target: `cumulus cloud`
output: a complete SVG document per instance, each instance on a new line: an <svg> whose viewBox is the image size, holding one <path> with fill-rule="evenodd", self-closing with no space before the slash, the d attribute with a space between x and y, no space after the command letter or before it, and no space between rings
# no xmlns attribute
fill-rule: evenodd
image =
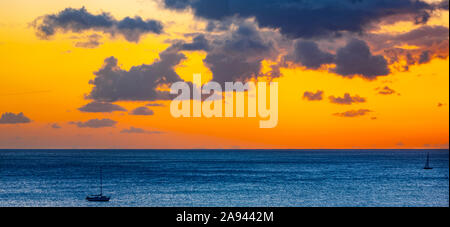
<svg viewBox="0 0 450 227"><path fill-rule="evenodd" d="M377 21L382 17L396 15L418 15L438 7L433 5L419 1L402 0L385 2L376 0L360 1L313 1L307 2L292 0L266 0L250 1L220 0L214 1L192 0L161 0L166 7L176 10L192 9L197 17L206 19L208 26L204 32L185 34L185 37L193 37L190 41L171 40L172 45L160 54L160 59L149 65L134 66L129 70L121 69L115 57L107 58L103 67L95 73L96 78L90 82L94 87L86 98L104 102L125 101L146 101L167 100L172 97L163 89L175 82L181 81L174 68L185 59L184 51L203 51L207 53L202 63L212 72L214 81L221 83L233 81L243 82L262 77L275 78L281 76L280 69L288 63L300 64L309 69L317 69L326 64L332 64L336 66L327 70L348 78L360 76L368 80L372 80L390 73L387 60L376 52L372 52L365 40L350 39L352 32L361 32L365 26ZM344 47L337 41L331 48L323 44L325 39L316 38L317 42L309 41L308 37L335 35L342 32L345 37L340 41L349 40ZM277 15L283 11L290 20L272 24L269 20L279 21L286 15ZM434 52L423 53L422 62L433 56ZM272 65L268 71L262 70L264 60ZM377 46L370 36L363 36L372 45ZM230 7L234 13L224 12ZM400 41L409 37L395 37ZM266 14L260 14L262 9L267 9ZM326 39L332 44L334 39ZM300 15L301 11L309 14ZM338 14L340 18L332 18ZM409 34L413 40L414 34ZM320 19L313 19L320 15ZM342 24L341 19L347 22Z"/></svg>
<svg viewBox="0 0 450 227"><path fill-rule="evenodd" d="M154 115L154 112L146 107L139 107L137 108L133 110L132 110L130 114L132 115L149 116Z"/></svg>
<svg viewBox="0 0 450 227"><path fill-rule="evenodd" d="M345 92L344 97L340 97L330 96L329 99L331 103L343 105L350 105L356 103L365 103L366 101L366 99L361 97L357 95L356 96L352 96L348 93L346 93Z"/></svg>
<svg viewBox="0 0 450 227"><path fill-rule="evenodd" d="M217 0L213 1L209 0L161 0L164 6L169 9L180 10L192 9L195 16L212 21L221 21L231 17L248 18L255 18L260 27L279 29L284 34L291 37L300 38L306 38L328 36L336 36L344 32L361 33L370 23L378 21L385 17L392 16L400 16L407 15L410 17L398 17L405 19L413 18L416 23L426 23L429 18L432 11L436 9L445 9L442 5L428 3L424 1L408 0L385 1L379 0L353 1L355 0L339 1L320 0L312 1L284 0Z"/></svg>
<svg viewBox="0 0 450 227"><path fill-rule="evenodd" d="M181 48L179 49L189 51L209 50L210 46L209 42L203 34L198 34L200 35L195 36L192 41L191 43L185 43L181 44Z"/></svg>
<svg viewBox="0 0 450 227"><path fill-rule="evenodd" d="M357 75L369 80L373 80L380 76L387 76L390 72L387 60L381 55L373 55L369 47L365 41L355 39L351 39L347 44L347 45L338 49L336 54L320 50L317 44L311 41L296 41L293 51L285 57L284 61L288 62L299 63L309 69L317 69L326 64L335 64L336 68L331 68L330 71L336 73L345 77L352 78Z"/></svg>
<svg viewBox="0 0 450 227"><path fill-rule="evenodd" d="M25 116L22 112L17 114L13 113L5 112L7 113L3 113L0 119L0 124L19 124L30 123L31 121L29 118Z"/></svg>
<svg viewBox="0 0 450 227"><path fill-rule="evenodd" d="M273 39L274 34L269 32L265 33L259 30L256 24L250 21L242 21L231 32L215 39L214 44L208 52L207 56L204 60L204 64L212 71L214 81L221 83L232 81L244 81L262 76L268 76L261 73L262 63L263 59L268 59L275 58L278 54L275 47L275 43ZM275 69L268 74L272 77L276 77L280 75Z"/></svg>
<svg viewBox="0 0 450 227"><path fill-rule="evenodd" d="M121 20L117 20L108 13L92 14L83 7L79 9L67 8L56 14L49 14L38 18L31 24L36 30L38 37L46 39L54 35L58 32L72 32L79 33L91 30L98 31L109 34L114 37L117 34L124 36L127 41L134 42L139 42L141 36L148 33L161 34L163 31L163 26L161 22L154 20L144 20L140 17L137 16L133 18L127 17Z"/></svg>
<svg viewBox="0 0 450 227"><path fill-rule="evenodd" d="M356 39L352 39L346 46L338 50L336 56L336 68L333 69L334 72L345 77L349 77L351 78L356 75L360 75L364 78L370 80L376 79L379 76L384 76L389 75L390 71L387 60L381 55L372 55L369 46L364 41Z"/></svg>
<svg viewBox="0 0 450 227"><path fill-rule="evenodd" d="M130 127L130 129L125 129L121 131L121 133L136 134L159 134L162 132L158 131L151 131L145 130L140 128Z"/></svg>
<svg viewBox="0 0 450 227"><path fill-rule="evenodd" d="M82 112L97 113L109 113L117 111L125 111L127 110L118 105L110 103L104 102L100 102L94 101L78 109Z"/></svg>
<svg viewBox="0 0 450 227"><path fill-rule="evenodd" d="M319 49L318 45L312 41L307 41L299 40L295 42L293 53L286 58L287 61L291 61L295 63L299 63L309 69L316 69L320 68L323 64L329 64L334 62L334 55L323 51Z"/></svg>
<svg viewBox="0 0 450 227"><path fill-rule="evenodd" d="M367 115L369 113L374 111L367 109L360 109L358 110L352 110L340 113L335 113L333 114L334 116L350 118L358 117Z"/></svg>
<svg viewBox="0 0 450 227"><path fill-rule="evenodd" d="M181 80L173 68L186 58L178 49L172 47L160 53L160 59L149 65L134 66L128 71L121 69L118 64L118 60L114 57L106 58L103 66L99 71L95 72L96 78L89 83L95 86L86 97L98 101L105 101L109 102L121 100L130 101L143 100L147 101L166 100L170 98L168 92L159 90L161 86L170 84Z"/></svg>
<svg viewBox="0 0 450 227"><path fill-rule="evenodd" d="M305 99L309 101L318 101L323 100L323 96L324 92L319 90L318 91L314 93L315 92L310 92L308 91L304 92L303 97L303 99Z"/></svg>
<svg viewBox="0 0 450 227"><path fill-rule="evenodd" d="M117 122L113 120L109 119L92 119L85 122L79 122L81 121L73 122L69 122L69 124L71 124L75 125L80 128L97 128L114 127L117 123Z"/></svg>

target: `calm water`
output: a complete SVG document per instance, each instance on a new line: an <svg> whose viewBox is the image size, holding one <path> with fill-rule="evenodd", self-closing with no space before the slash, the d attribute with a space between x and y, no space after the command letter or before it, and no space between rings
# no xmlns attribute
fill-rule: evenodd
<svg viewBox="0 0 450 227"><path fill-rule="evenodd" d="M302 150L294 151L155 151L116 150L112 151L84 150L44 151L40 150L18 151L0 150L0 206L175 206L379 206L449 206L449 150L365 150L313 151ZM85 195L99 193L99 167L103 167L104 190L106 194L112 196L111 202L105 204L89 203L84 200ZM435 169L428 171L423 170L427 152L431 152L431 164Z"/></svg>

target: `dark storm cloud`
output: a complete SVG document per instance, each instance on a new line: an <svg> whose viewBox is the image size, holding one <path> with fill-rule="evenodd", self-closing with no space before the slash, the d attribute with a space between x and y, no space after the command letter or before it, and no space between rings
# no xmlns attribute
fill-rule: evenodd
<svg viewBox="0 0 450 227"><path fill-rule="evenodd" d="M305 1L301 0L216 0L161 0L165 7L176 10L184 10L190 8L197 17L215 21L220 21L231 17L248 18L255 18L259 25L263 27L279 29L282 33L295 38L307 38L321 36L335 36L345 31L359 33L363 31L366 26L373 22L376 22L385 17L399 15L408 15L415 20L416 23L423 23L427 22L431 12L436 9L447 9L444 4L430 4L423 1L409 0L397 0L393 1L377 0L344 0L340 1L324 0Z"/></svg>
<svg viewBox="0 0 450 227"><path fill-rule="evenodd" d="M335 113L333 114L334 116L350 118L358 117L367 115L369 113L374 111L367 109L360 109L358 110L352 110L341 113Z"/></svg>
<svg viewBox="0 0 450 227"><path fill-rule="evenodd" d="M324 92L319 90L320 91L318 91L314 93L315 92L310 92L308 91L304 92L303 97L303 99L305 99L309 101L318 101L323 100L323 96Z"/></svg>
<svg viewBox="0 0 450 227"><path fill-rule="evenodd" d="M80 128L99 128L112 127L116 125L117 123L116 121L109 119L92 119L85 122L79 122L81 121L73 122L69 122L69 124L71 124L75 125Z"/></svg>
<svg viewBox="0 0 450 227"><path fill-rule="evenodd" d="M160 59L150 65L146 65L134 66L128 71L121 69L118 65L118 60L113 57L105 59L104 65L99 71L95 72L96 78L89 83L95 86L87 97L98 101L106 101L108 102L120 100L132 101L141 100L151 101L158 100L165 100L169 99L168 92L159 91L158 88L163 85L169 85L174 82L182 81L173 68L180 63L186 57L175 48L169 48L160 53Z"/></svg>
<svg viewBox="0 0 450 227"><path fill-rule="evenodd" d="M390 72L387 60L381 55L372 55L368 45L362 40L353 39L344 47L338 50L336 56L336 68L333 69L334 72L345 77L352 77L356 75L360 75L366 79L372 80L377 78L379 76L387 76Z"/></svg>
<svg viewBox="0 0 450 227"><path fill-rule="evenodd" d="M110 103L104 102L98 102L94 101L78 109L82 112L97 113L110 113L116 111L125 111L127 110L118 105Z"/></svg>
<svg viewBox="0 0 450 227"><path fill-rule="evenodd" d="M18 124L29 123L32 121L22 113L18 113L18 114L6 112L7 113L3 113L0 119L0 124Z"/></svg>
<svg viewBox="0 0 450 227"><path fill-rule="evenodd" d="M357 95L356 96L352 96L348 93L344 94L344 97L338 97L330 96L329 99L331 103L343 105L350 105L356 103L365 103L366 101L366 99L361 97Z"/></svg>
<svg viewBox="0 0 450 227"><path fill-rule="evenodd" d="M38 36L45 39L55 35L58 31L65 32L69 31L78 33L90 30L101 31L109 34L113 36L117 34L122 34L129 42L138 42L142 35L149 33L160 34L163 32L163 26L160 21L152 20L144 20L140 17L137 16L134 18L127 17L121 20L117 20L108 13L101 13L97 15L89 13L84 7L79 9L67 8L56 14L50 14L37 18L32 24L37 31Z"/></svg>
<svg viewBox="0 0 450 227"><path fill-rule="evenodd" d="M137 108L133 110L132 110L130 114L132 115L149 116L154 115L154 112L146 107L139 107Z"/></svg>
<svg viewBox="0 0 450 227"><path fill-rule="evenodd" d="M293 53L286 58L286 60L294 62L299 63L309 69L316 69L320 68L324 64L329 64L334 62L334 55L323 51L319 49L318 45L314 42L310 41L304 41L300 40L295 42Z"/></svg>
<svg viewBox="0 0 450 227"><path fill-rule="evenodd" d="M125 129L121 131L121 133L136 134L159 134L162 132L158 131L151 131L145 130L140 128L130 127L130 129Z"/></svg>

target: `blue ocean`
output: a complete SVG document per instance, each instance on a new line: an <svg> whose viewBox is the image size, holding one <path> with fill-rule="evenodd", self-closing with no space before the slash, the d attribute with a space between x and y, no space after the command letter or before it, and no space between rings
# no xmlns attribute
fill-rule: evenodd
<svg viewBox="0 0 450 227"><path fill-rule="evenodd" d="M16 206L87 207L93 206L138 207L206 206L273 207L308 207L365 206L376 207L381 206L410 207L434 206L449 207L449 154L448 150L0 150L0 207ZM85 196L100 193L100 175L102 175L104 194L111 196L111 201L107 203L86 202ZM432 170L423 170L428 152Z"/></svg>

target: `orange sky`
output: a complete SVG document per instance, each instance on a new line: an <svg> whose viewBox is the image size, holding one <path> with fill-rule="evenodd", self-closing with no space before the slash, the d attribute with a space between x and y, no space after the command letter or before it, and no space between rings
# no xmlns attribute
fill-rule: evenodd
<svg viewBox="0 0 450 227"><path fill-rule="evenodd" d="M358 77L346 78L325 70L332 65L313 70L300 66L281 68L281 77L274 79L279 85L279 125L272 129L259 129L259 118L210 119L202 118L175 119L170 114L170 101L156 101L165 107L147 107L155 112L153 116L135 116L128 113L132 110L153 102L145 101L120 101L114 103L125 108L128 112L98 113L84 113L77 109L92 101L84 98L93 88L89 81L95 78L94 72L99 70L107 57L113 56L118 59L121 68L127 70L133 66L152 63L159 58L159 54L171 45L167 40L183 39L190 40L182 35L201 31L207 22L193 18L192 12L176 12L161 8L154 1L116 1L104 0L88 1L37 0L0 1L0 113L22 113L32 120L29 124L0 124L0 148L204 148L286 148L290 149L315 148L448 148L449 138L449 55L440 58L435 56L429 63L410 66L408 71L399 70L394 64L389 65L391 73L387 76L371 81ZM79 8L83 6L91 13L109 12L117 19L137 15L162 21L166 31L161 35L147 34L137 43L127 41L122 37L101 36L101 45L95 48L77 48L74 43L95 32L92 31L59 33L48 40L39 39L30 23L41 16L58 12L68 7ZM206 55L203 51L185 52L187 59L175 68L182 79L190 80L193 73L202 73L203 77L212 78L212 73L202 62ZM114 127L96 128L80 128L68 122L109 118L118 122ZM418 27L413 22L402 22L397 24L382 26L375 33L386 34L402 34ZM328 96L342 96L346 93L364 97L368 102L351 105L338 105L329 102ZM364 116L349 118L338 117L332 114L367 108L372 111ZM324 101L308 101L303 98L304 91L324 90ZM448 11L431 18L428 24L449 27ZM162 133L120 133L131 127ZM387 86L395 90L395 95L380 95L377 89ZM56 123L62 128L56 129L50 126Z"/></svg>

